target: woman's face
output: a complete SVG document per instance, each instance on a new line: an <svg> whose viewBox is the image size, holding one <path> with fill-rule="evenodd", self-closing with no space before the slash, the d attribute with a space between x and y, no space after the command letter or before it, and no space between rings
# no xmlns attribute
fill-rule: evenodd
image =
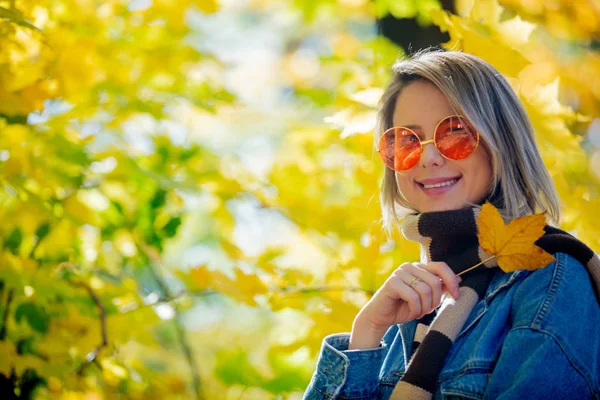
<svg viewBox="0 0 600 400"><path fill-rule="evenodd" d="M434 144L425 145L418 164L408 171L397 171L395 175L398 186L405 199L419 212L425 212L451 210L462 208L470 203L478 203L486 197L492 177L491 163L486 150L480 141L480 145L472 155L462 160L450 160L440 154ZM455 113L444 95L432 84L428 82L416 81L405 87L398 96L395 108L393 122L395 126L411 127L421 140L429 140L434 138L434 129L440 120ZM430 188L426 186L450 181L448 186Z"/></svg>

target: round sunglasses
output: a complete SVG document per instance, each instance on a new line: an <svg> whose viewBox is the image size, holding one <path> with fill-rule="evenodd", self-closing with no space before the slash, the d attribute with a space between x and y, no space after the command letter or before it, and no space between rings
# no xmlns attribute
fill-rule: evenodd
<svg viewBox="0 0 600 400"><path fill-rule="evenodd" d="M434 140L421 141L414 131L406 127L393 127L385 131L379 142L378 149L381 158L386 166L395 171L407 171L417 165L422 153L424 145L433 143L442 156L451 160L462 160L474 153L479 144L479 134L464 117L457 115L452 115L441 119L434 130Z"/></svg>

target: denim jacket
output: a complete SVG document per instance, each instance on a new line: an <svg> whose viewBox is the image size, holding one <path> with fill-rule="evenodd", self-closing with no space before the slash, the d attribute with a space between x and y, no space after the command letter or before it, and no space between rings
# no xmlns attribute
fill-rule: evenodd
<svg viewBox="0 0 600 400"><path fill-rule="evenodd" d="M485 297L477 303L451 348L437 381L437 387L432 399L600 399L600 310L587 269L573 257L564 253L556 253L556 260L544 268L533 271L521 270L506 274L500 268L492 278ZM378 348L362 350L347 350L350 333L333 334L324 338L316 369L304 395L303 400L340 399L365 400L388 399L397 381L403 376L416 328L416 320L393 326L387 331Z"/></svg>

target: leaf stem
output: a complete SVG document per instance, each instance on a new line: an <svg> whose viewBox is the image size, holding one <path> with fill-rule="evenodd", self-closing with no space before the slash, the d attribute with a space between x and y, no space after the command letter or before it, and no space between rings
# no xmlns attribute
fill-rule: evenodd
<svg viewBox="0 0 600 400"><path fill-rule="evenodd" d="M457 274L457 276L459 276L466 273L481 265L490 260L496 257L496 255L493 255L475 265Z"/></svg>

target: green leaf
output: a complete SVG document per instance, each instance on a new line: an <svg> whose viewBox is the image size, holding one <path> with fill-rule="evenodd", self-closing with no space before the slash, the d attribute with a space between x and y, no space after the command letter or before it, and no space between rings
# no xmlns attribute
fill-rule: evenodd
<svg viewBox="0 0 600 400"><path fill-rule="evenodd" d="M24 16L17 10L12 9L12 10L0 7L0 18L10 21L19 25L25 27L41 32L41 29L32 24L26 20Z"/></svg>
<svg viewBox="0 0 600 400"><path fill-rule="evenodd" d="M32 302L25 302L20 304L17 308L15 312L15 319L18 323L24 318L32 328L38 332L43 333L47 331L49 324L50 320L49 316L43 308L36 304Z"/></svg>
<svg viewBox="0 0 600 400"><path fill-rule="evenodd" d="M39 375L34 369L28 368L23 371L23 372L20 378L19 386L20 392L19 398L27 399L31 399L35 397L34 393L35 394L38 388L47 384L47 380L43 377Z"/></svg>
<svg viewBox="0 0 600 400"><path fill-rule="evenodd" d="M6 239L4 242L4 248L7 249L14 254L18 254L17 253L22 241L22 235L21 230L17 227L15 227L8 237Z"/></svg>
<svg viewBox="0 0 600 400"><path fill-rule="evenodd" d="M36 355L37 354L34 348L36 337L34 336L30 336L25 338L24 338L17 341L16 346L18 354L32 354Z"/></svg>
<svg viewBox="0 0 600 400"><path fill-rule="evenodd" d="M162 229L164 233L167 238L170 238L176 235L179 226L181 225L182 219L180 216L176 216L178 217L173 217Z"/></svg>
<svg viewBox="0 0 600 400"><path fill-rule="evenodd" d="M35 234L37 238L38 242L42 240L47 236L50 231L50 224L46 222L46 223L41 224L37 229L35 233Z"/></svg>
<svg viewBox="0 0 600 400"><path fill-rule="evenodd" d="M157 190L154 196L150 202L150 204L153 209L157 209L165 204L167 192L161 189Z"/></svg>
<svg viewBox="0 0 600 400"><path fill-rule="evenodd" d="M215 368L215 376L220 380L227 385L237 384L247 386L263 386L265 380L256 369L248 360L248 355L243 351L239 349L231 352L221 352L217 358L217 364Z"/></svg>

